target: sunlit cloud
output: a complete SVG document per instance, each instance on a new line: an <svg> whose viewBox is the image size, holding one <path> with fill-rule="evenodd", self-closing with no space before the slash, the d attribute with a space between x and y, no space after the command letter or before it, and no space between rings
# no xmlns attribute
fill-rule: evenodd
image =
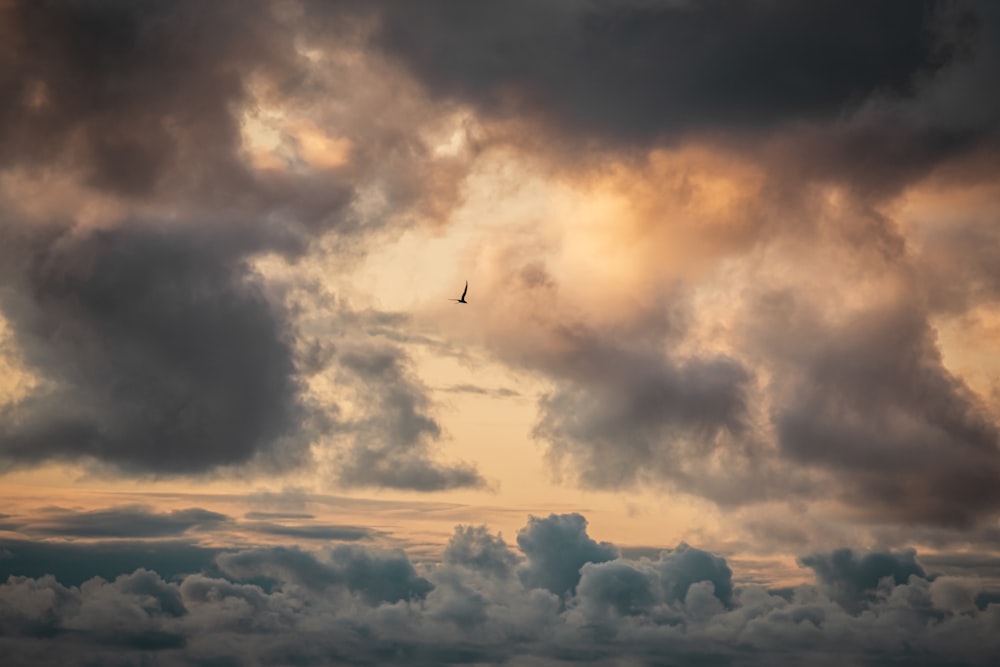
<svg viewBox="0 0 1000 667"><path fill-rule="evenodd" d="M998 648L985 639L997 620L1000 504L1000 309L998 205L1000 15L989 3L744 3L631 1L608 3L514 2L484 6L275 0L0 4L0 193L0 542L0 633L15 664L117 658L171 662L514 664L723 661L734 664L817 661L987 664Z"/></svg>

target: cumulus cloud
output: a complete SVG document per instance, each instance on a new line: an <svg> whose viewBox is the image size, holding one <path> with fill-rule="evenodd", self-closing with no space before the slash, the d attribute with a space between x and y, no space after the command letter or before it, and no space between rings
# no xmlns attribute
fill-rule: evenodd
<svg viewBox="0 0 1000 667"><path fill-rule="evenodd" d="M493 536L486 526L457 526L443 553L443 563L462 566L484 573L500 577L507 577L519 560L516 554L511 551L501 536Z"/></svg>
<svg viewBox="0 0 1000 667"><path fill-rule="evenodd" d="M577 592L577 601L581 610L586 616L597 619L628 617L653 616L663 623L681 622L682 617L676 610L681 609L693 617L704 617L717 614L733 606L733 588L732 573L724 558L682 543L676 549L663 551L656 560L620 558L600 563L588 563L583 566Z"/></svg>
<svg viewBox="0 0 1000 667"><path fill-rule="evenodd" d="M617 548L611 543L594 541L586 532L587 521L582 515L574 513L558 515L553 514L545 518L531 517L528 524L518 533L517 544L527 560L517 571L519 579L528 587L544 588L559 596L574 591L580 579L580 570L586 563L600 563L614 559L618 554Z"/></svg>
<svg viewBox="0 0 1000 667"><path fill-rule="evenodd" d="M827 588L829 596L846 607L859 608L864 600L873 597L881 581L887 578L895 585L906 583L911 576L927 578L925 570L916 560L916 553L913 549L897 553L877 551L859 554L849 549L841 549L825 554L817 554L801 557L800 563L814 570L820 583Z"/></svg>
<svg viewBox="0 0 1000 667"><path fill-rule="evenodd" d="M321 559L312 553L293 548L276 547L268 550L244 551L220 555L217 561L222 572L238 579L249 579L263 577L313 588L321 589L336 585L344 586L370 600L392 602L425 596L432 587L428 581L417 574L407 557L401 553L383 553L363 548L344 545L330 550L327 559Z"/></svg>
<svg viewBox="0 0 1000 667"><path fill-rule="evenodd" d="M737 585L724 557L683 544L654 558L621 558L607 548L581 566L579 558L561 559L567 539L532 541L529 551L550 564L549 579L559 570L580 580L575 592L566 591L563 600L523 579L505 555L506 570L491 567L498 561L454 554L418 573L406 555L348 546L324 553L287 549L252 549L218 555L219 573L189 573L172 582L147 569L67 586L52 576L12 577L0 587L0 629L5 652L15 665L40 659L79 664L115 655L122 660L154 657L167 665L201 661L311 664L385 662L471 664L600 664L627 661L721 662L752 666L823 660L845 664L922 664L989 665L1000 650L993 633L1000 606L974 604L981 584L973 579L929 576L912 553L839 551L807 557L820 585L804 584L779 594L757 585ZM484 529L457 528L452 545L475 543L506 555L501 539ZM581 544L583 517L567 515L531 520L525 530L535 532L562 525ZM841 598L847 592L865 591L865 597Z"/></svg>

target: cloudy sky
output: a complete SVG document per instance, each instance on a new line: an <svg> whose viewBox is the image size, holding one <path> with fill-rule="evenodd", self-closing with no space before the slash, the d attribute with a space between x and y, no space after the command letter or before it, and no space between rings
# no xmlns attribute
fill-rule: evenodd
<svg viewBox="0 0 1000 667"><path fill-rule="evenodd" d="M7 665L217 665L993 665L1000 657L1000 27L996 3L656 0L522 0L489 3L275 0L0 0L0 555L0 649ZM453 304L467 281L468 305Z"/></svg>

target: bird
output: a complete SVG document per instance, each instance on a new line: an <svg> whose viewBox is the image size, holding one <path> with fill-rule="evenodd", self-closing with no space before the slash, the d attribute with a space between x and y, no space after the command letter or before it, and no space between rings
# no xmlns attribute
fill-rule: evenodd
<svg viewBox="0 0 1000 667"><path fill-rule="evenodd" d="M466 281L464 290L462 294L460 299L448 299L458 303L465 304L469 303L465 299L468 288L468 282Z"/></svg>

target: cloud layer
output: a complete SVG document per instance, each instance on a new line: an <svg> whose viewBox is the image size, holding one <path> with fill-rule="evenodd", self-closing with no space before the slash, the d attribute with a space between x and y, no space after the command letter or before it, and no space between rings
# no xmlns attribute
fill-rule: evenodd
<svg viewBox="0 0 1000 667"><path fill-rule="evenodd" d="M838 551L804 557L802 563L815 570L817 582L783 590L736 584L724 557L683 544L654 558L625 558L613 545L597 542L586 533L586 520L578 514L532 518L518 536L521 556L483 527L458 527L441 562L414 566L405 554L344 545L317 552L286 548L249 549L216 556L216 573L190 572L171 579L143 567L109 579L95 578L70 587L51 575L33 578L14 576L0 586L0 642L14 663L156 660L161 663L224 662L267 664L605 664L697 661L743 665L769 665L824 660L832 664L923 664L988 665L1000 654L995 638L999 606L976 596L982 591L976 580L929 575L912 553ZM575 591L551 592L575 580Z"/></svg>

